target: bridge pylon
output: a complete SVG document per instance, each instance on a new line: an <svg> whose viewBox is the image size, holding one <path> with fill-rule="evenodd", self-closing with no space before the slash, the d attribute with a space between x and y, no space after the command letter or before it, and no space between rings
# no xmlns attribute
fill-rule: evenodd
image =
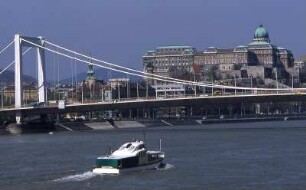
<svg viewBox="0 0 306 190"><path fill-rule="evenodd" d="M38 77L37 75L38 81L38 94L39 102L44 102L46 101L45 92L45 53L43 48L39 47L40 46L44 47L44 41L43 37L31 37L21 36L20 34L16 34L14 38L15 46L15 108L19 108L22 107L23 103L23 94L22 81L23 83L22 74L23 74L22 67L22 48L23 46L28 47L35 47L37 50L37 59ZM22 121L22 115L21 111L17 111L16 114L16 121L19 125ZM25 40L29 41L34 44L29 43L23 40ZM36 44L39 46L32 45Z"/></svg>

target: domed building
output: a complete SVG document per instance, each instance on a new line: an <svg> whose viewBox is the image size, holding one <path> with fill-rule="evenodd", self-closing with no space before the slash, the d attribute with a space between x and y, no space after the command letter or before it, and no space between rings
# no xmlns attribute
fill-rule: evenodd
<svg viewBox="0 0 306 190"><path fill-rule="evenodd" d="M263 25L259 25L254 32L252 41L247 45L242 45L231 48L224 48L210 47L203 51L199 51L190 46L175 46L161 47L147 51L143 58L143 67L146 72L156 74L167 76L171 75L171 69L179 73L184 70L187 70L193 80L198 76L197 80L219 80L231 78L255 78L265 82L277 79L280 82L291 84L291 78L298 78L297 74L294 70L294 58L292 52L287 49L279 47L271 43L269 32ZM219 72L212 77L212 71L216 71ZM154 82L149 80L151 85Z"/></svg>
<svg viewBox="0 0 306 190"><path fill-rule="evenodd" d="M253 58L254 63L250 63L250 65L263 65L266 67L271 68L276 65L280 63L278 59L278 47L270 43L270 40L268 31L262 26L264 25L260 25L255 31L253 41L248 45L248 49L252 55L256 57Z"/></svg>
<svg viewBox="0 0 306 190"><path fill-rule="evenodd" d="M220 78L226 78L225 76L246 78L251 77L264 79L268 78L275 79L277 78L288 82L289 77L289 73L292 74L292 69L294 65L294 60L292 52L284 48L277 47L271 43L270 36L267 29L262 25L258 26L254 33L252 42L245 46L239 46L232 48L209 48L204 51L198 51L194 53L194 64L202 66L203 71L214 65L218 67L221 73L224 73L223 77ZM239 68L239 71L236 69Z"/></svg>
<svg viewBox="0 0 306 190"><path fill-rule="evenodd" d="M270 42L269 35L268 31L262 26L264 25L261 25L255 30L254 37L253 41L264 41L268 43Z"/></svg>

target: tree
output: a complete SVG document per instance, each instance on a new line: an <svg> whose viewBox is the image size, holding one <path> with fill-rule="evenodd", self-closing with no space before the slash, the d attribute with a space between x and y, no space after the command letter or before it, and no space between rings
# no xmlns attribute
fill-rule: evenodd
<svg viewBox="0 0 306 190"><path fill-rule="evenodd" d="M211 66L209 69L208 69L206 74L208 78L208 80L212 81L214 80L218 80L219 78L217 73L218 71L218 66L216 65Z"/></svg>
<svg viewBox="0 0 306 190"><path fill-rule="evenodd" d="M173 66L171 67L170 67L168 71L169 73L169 75L170 77L184 80L190 80L190 76L192 76L192 74L191 73L187 71L188 70L184 68L180 68Z"/></svg>

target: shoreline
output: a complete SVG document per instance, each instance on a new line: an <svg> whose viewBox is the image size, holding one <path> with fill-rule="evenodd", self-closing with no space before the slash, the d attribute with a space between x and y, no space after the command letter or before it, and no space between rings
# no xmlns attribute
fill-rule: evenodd
<svg viewBox="0 0 306 190"><path fill-rule="evenodd" d="M135 129L158 128L164 128L175 129L179 127L184 125L191 126L196 126L203 127L208 129L221 128L215 126L215 124L236 123L238 125L242 123L247 123L277 121L285 121L302 120L306 120L306 116L275 116L271 117L264 117L234 118L212 119L183 118L174 118L152 119L136 119L130 120L126 119L118 120L91 121L73 122L75 121L68 122L64 122L56 124L51 124L54 126L50 128L50 123L46 124L47 123L42 124L38 123L26 125L18 126L15 124L11 124L5 127L3 126L0 127L0 135L12 135L27 134L44 133L48 133L68 131L72 132L75 131L111 131L116 130ZM248 129L248 127L236 127L239 128L243 128ZM263 126L258 128L264 128Z"/></svg>

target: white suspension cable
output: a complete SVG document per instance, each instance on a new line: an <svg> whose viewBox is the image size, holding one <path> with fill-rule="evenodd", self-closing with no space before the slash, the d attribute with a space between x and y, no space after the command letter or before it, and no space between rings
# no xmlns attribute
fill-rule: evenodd
<svg viewBox="0 0 306 190"><path fill-rule="evenodd" d="M238 87L219 85L214 85L214 87L218 87L227 89L231 89L250 90L254 90L273 91L289 91L293 89L291 88L284 88L280 89L268 88L258 88L242 87ZM155 78L147 75L151 75L152 74L141 75L120 70L109 67L104 66L94 63L93 64L99 67L105 68L119 72L127 74L132 74L130 75L138 76L146 78L154 79L162 81L169 82L173 83L173 81L167 80L163 80L159 78ZM76 58L60 52L57 52L48 48L40 46L42 47L40 48L44 48L49 51L54 52L61 55L69 58L78 60L85 63L90 63L90 62ZM186 81L182 82L175 82L181 84L193 85L191 81ZM207 87L211 87L211 86L200 83L196 83L199 85L197 86ZM295 88L295 90L306 90L306 88ZM39 45L33 43L31 44L38 46L39 48ZM28 41L27 41L28 43L30 42Z"/></svg>
<svg viewBox="0 0 306 190"><path fill-rule="evenodd" d="M212 87L213 86L209 85L197 82L187 81L183 80L177 81L170 80L158 78L156 77L151 77L155 74L151 74L145 73L145 75L124 71L110 67L109 67L94 63L91 63L94 65L99 67L104 68L123 73L142 77L161 81L173 83L184 84L191 85L195 85L203 87ZM215 87L227 89L249 90L253 90L270 91L290 91L293 89L291 88L282 88L278 89L272 88L257 88L243 87L239 87L220 85L213 85L214 88ZM21 39L24 41L33 45L41 48L46 50L68 58L77 60L84 63L90 64L91 62L74 57L45 47L39 45L31 42L24 39ZM302 91L306 90L306 88L295 88L295 90L304 90ZM97 61L100 62L102 61L94 58L92 59ZM85 55L82 57L86 56L86 58L90 59L90 57L89 57ZM158 75L157 75L155 76L162 77ZM69 50L67 49L67 51L71 51ZM61 50L61 47L57 47L60 48Z"/></svg>
<svg viewBox="0 0 306 190"><path fill-rule="evenodd" d="M46 40L45 42L48 44L60 49L64 50L70 53L89 59L105 64L122 69L134 72L139 73L146 75L148 75L146 72L140 71L126 67L118 65L108 62L83 54L68 49L58 45L50 42ZM170 77L153 74L149 74L149 75L153 76L159 78L168 79L176 81L185 82L185 80L178 79ZM199 83L191 81L189 82L192 84L196 85ZM210 84L212 85L214 83L204 83L206 84Z"/></svg>
<svg viewBox="0 0 306 190"><path fill-rule="evenodd" d="M102 63L112 66L127 70L134 72L144 74L141 76L145 75L149 75L158 78L154 80L157 80L164 81L159 78L166 79L172 80L171 81L172 84L173 82L174 81L183 82L183 84L188 83L188 85L192 85L208 87L217 87L231 89L239 89L239 87L230 88L229 86L214 84L213 83L201 82L188 81L174 78L170 77L153 74L149 74L145 72L141 71L140 71L126 67L125 67L111 63L89 56L73 51L58 45L53 43L46 40L45 42L48 44L60 49L64 50L70 53L96 61ZM242 87L241 89L245 90L243 89L246 89ZM168 82L170 81L166 81L164 82ZM146 78L148 78L147 76ZM180 84L182 84L181 82Z"/></svg>
<svg viewBox="0 0 306 190"><path fill-rule="evenodd" d="M102 63L115 67L116 67L134 72L143 74L144 75L149 75L158 78L157 80L164 81L159 79L160 78L165 79L169 79L173 84L173 81L183 82L185 84L187 81L170 77L163 76L154 74L149 74L145 72L118 65L101 60L98 59L93 57L82 54L75 51L73 51L59 45L53 43L46 40L45 42L48 44L60 49L64 50L70 53L96 61ZM212 87L229 89L252 90L259 90L278 91L285 91L289 90L289 88L287 89L283 88L280 90L281 89L267 88L262 88L242 87L237 87L214 84L215 83L200 82L188 81L188 84L189 85L193 85L205 87ZM301 90L304 88L298 88ZM292 88L290 88L291 90L292 92ZM297 88L296 88L294 89L299 89Z"/></svg>
<svg viewBox="0 0 306 190"><path fill-rule="evenodd" d="M88 64L92 64L99 67L112 70L118 72L119 72L136 76L147 78L159 80L167 82L169 82L173 83L173 81L169 80L163 80L159 78L149 77L151 76L142 75L125 71L124 71L110 67L109 67L94 63L84 60L68 55L51 49L46 47L41 46L37 44L36 44L24 39L21 39L24 41L28 43L33 45L46 50L68 58L72 59ZM177 83L191 85L190 82L192 81L188 81L184 82L175 82ZM147 75L149 75L148 73Z"/></svg>
<svg viewBox="0 0 306 190"><path fill-rule="evenodd" d="M11 66L16 62L14 61L12 61L9 65L2 70L0 71L0 75L3 73ZM33 48L31 47L29 48L25 51L21 54L24 55Z"/></svg>
<svg viewBox="0 0 306 190"><path fill-rule="evenodd" d="M9 47L14 43L14 40L11 42L4 48L0 51L0 55L2 53Z"/></svg>

